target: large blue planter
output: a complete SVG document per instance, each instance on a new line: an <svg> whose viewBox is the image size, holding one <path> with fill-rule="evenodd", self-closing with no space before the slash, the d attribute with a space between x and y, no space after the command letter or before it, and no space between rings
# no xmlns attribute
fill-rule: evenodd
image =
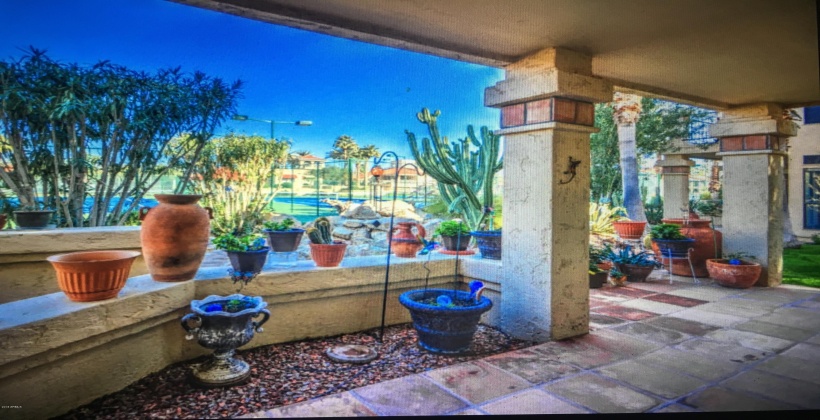
<svg viewBox="0 0 820 420"><path fill-rule="evenodd" d="M469 292L440 289L429 289L425 290L412 290L399 295L399 302L409 310L419 338L419 345L430 352L452 354L468 351L482 314L490 310L493 305L489 298L481 296L476 305L461 307L448 307L422 303L418 302L429 297L437 297L441 295L447 295L453 300L469 300Z"/></svg>
<svg viewBox="0 0 820 420"><path fill-rule="evenodd" d="M689 250L695 243L695 239L689 238L680 240L660 239L651 239L657 246L663 258L686 258Z"/></svg>
<svg viewBox="0 0 820 420"><path fill-rule="evenodd" d="M475 238L482 258L488 259L501 260L502 240L502 232L497 230L495 231L473 231L469 233Z"/></svg>

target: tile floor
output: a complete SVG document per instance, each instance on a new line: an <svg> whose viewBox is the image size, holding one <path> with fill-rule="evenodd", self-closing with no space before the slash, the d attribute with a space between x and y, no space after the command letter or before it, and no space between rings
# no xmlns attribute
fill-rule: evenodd
<svg viewBox="0 0 820 420"><path fill-rule="evenodd" d="M590 290L590 335L548 343L384 382L297 404L275 408L248 416L255 418L339 416L450 415L585 413L694 412L781 410L820 410L820 290L795 286L781 286L776 288L726 289L705 280L699 285L680 277L670 286L667 274L655 272L646 283L631 283L625 287Z"/></svg>

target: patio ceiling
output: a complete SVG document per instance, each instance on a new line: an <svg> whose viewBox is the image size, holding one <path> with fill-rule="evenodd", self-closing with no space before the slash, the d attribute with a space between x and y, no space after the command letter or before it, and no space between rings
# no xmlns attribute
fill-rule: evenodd
<svg viewBox="0 0 820 420"><path fill-rule="evenodd" d="M616 0L390 0L171 0L177 2L306 30L470 62L501 67L546 47L562 47L592 55L594 75L614 81L619 88L720 109L746 103L773 102L788 106L820 104L820 75L816 2L812 0Z"/></svg>

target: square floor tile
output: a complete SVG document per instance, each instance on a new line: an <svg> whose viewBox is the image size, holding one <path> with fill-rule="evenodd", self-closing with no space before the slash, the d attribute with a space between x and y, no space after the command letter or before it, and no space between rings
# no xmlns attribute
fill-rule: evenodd
<svg viewBox="0 0 820 420"><path fill-rule="evenodd" d="M573 405L539 389L531 389L488 403L480 407L480 409L492 415L517 414L575 414L590 413L590 411Z"/></svg>
<svg viewBox="0 0 820 420"><path fill-rule="evenodd" d="M544 354L527 350L521 350L488 357L482 360L505 371L518 376L534 384L539 384L553 380L567 375L576 373L580 371L577 367L554 360Z"/></svg>
<svg viewBox="0 0 820 420"><path fill-rule="evenodd" d="M609 379L590 373L580 375L560 380L544 386L544 390L576 403L600 413L637 413L647 411L663 402L658 399L638 392Z"/></svg>
<svg viewBox="0 0 820 420"><path fill-rule="evenodd" d="M820 385L820 364L816 361L809 363L805 360L781 355L777 355L754 367L756 369L795 379Z"/></svg>
<svg viewBox="0 0 820 420"><path fill-rule="evenodd" d="M602 330L586 335L579 339L603 349L611 351L625 355L629 357L634 357L657 349L663 347L663 344L642 339L637 337L611 330Z"/></svg>
<svg viewBox="0 0 820 420"><path fill-rule="evenodd" d="M622 319L599 314L595 313L590 313L590 327L594 327L598 329L603 328L607 328L616 325L620 325L626 323L627 321Z"/></svg>
<svg viewBox="0 0 820 420"><path fill-rule="evenodd" d="M810 338L805 342L811 344L820 345L820 335L814 335L816 336Z"/></svg>
<svg viewBox="0 0 820 420"><path fill-rule="evenodd" d="M671 404L667 406L657 410L653 411L653 413L687 413L697 411L692 408L678 404Z"/></svg>
<svg viewBox="0 0 820 420"><path fill-rule="evenodd" d="M769 351L765 351L743 347L735 344L715 341L700 338L696 338L675 345L675 348L684 351L691 351L708 356L717 360L734 362L739 364L743 364L758 361L774 353Z"/></svg>
<svg viewBox="0 0 820 420"><path fill-rule="evenodd" d="M674 371L640 363L636 361L629 360L597 369L601 374L610 378L616 379L666 399L672 399L689 393L702 386L707 384L706 380L699 379Z"/></svg>
<svg viewBox="0 0 820 420"><path fill-rule="evenodd" d="M622 296L630 298L640 298L652 295L656 293L654 292L633 288L629 286L624 286L622 287L614 287L603 290L602 293L609 295Z"/></svg>
<svg viewBox="0 0 820 420"><path fill-rule="evenodd" d="M708 301L716 301L742 292L738 289L730 289L711 286L702 286L700 287L695 287L671 291L668 294L685 297L693 299Z"/></svg>
<svg viewBox="0 0 820 420"><path fill-rule="evenodd" d="M265 412L264 418L317 417L342 417L375 416L375 414L348 392L342 393L308 401L301 403L279 407Z"/></svg>
<svg viewBox="0 0 820 420"><path fill-rule="evenodd" d="M752 332L735 330L736 329L722 329L709 333L704 337L717 341L725 342L734 344L748 348L772 352L777 352L786 348L794 344L794 342Z"/></svg>
<svg viewBox="0 0 820 420"><path fill-rule="evenodd" d="M641 282L630 284L629 287L658 293L665 293L671 290L676 290L689 286L685 286L680 284L669 284L668 279L664 279L662 280L649 280L646 282Z"/></svg>
<svg viewBox="0 0 820 420"><path fill-rule="evenodd" d="M425 375L453 393L475 404L479 404L494 398L513 393L529 387L529 383L489 364L479 361L473 361L455 365L426 372Z"/></svg>
<svg viewBox="0 0 820 420"><path fill-rule="evenodd" d="M796 342L805 340L812 336L815 332L797 328L767 323L756 320L751 320L751 321L735 325L733 328L739 330L752 332L782 339Z"/></svg>
<svg viewBox="0 0 820 420"><path fill-rule="evenodd" d="M657 314L668 314L683 310L684 308L680 306L644 299L635 299L620 303L620 305L624 307L633 308Z"/></svg>
<svg viewBox="0 0 820 420"><path fill-rule="evenodd" d="M594 313L626 320L635 321L655 317L657 314L650 312L640 310L621 306L609 306L607 307L601 307L593 309Z"/></svg>
<svg viewBox="0 0 820 420"><path fill-rule="evenodd" d="M702 354L689 351L683 351L667 347L651 353L632 359L638 363L652 365L679 372L695 377L710 381L727 377L739 371L744 366L738 363L727 361L722 361Z"/></svg>
<svg viewBox="0 0 820 420"><path fill-rule="evenodd" d="M731 390L719 387L710 387L710 388L685 398L682 403L706 412L727 411L757 411L790 410L799 409L799 407L776 401L768 400L743 392Z"/></svg>
<svg viewBox="0 0 820 420"><path fill-rule="evenodd" d="M567 363L587 369L608 364L625 359L627 356L619 353L599 348L586 342L574 339L560 341L550 342L526 349L545 357L549 360L553 360L563 363Z"/></svg>
<svg viewBox="0 0 820 420"><path fill-rule="evenodd" d="M719 327L695 321L672 317L658 317L641 322L651 325L662 328L674 330L689 335L702 336L712 331L719 329Z"/></svg>
<svg viewBox="0 0 820 420"><path fill-rule="evenodd" d="M818 363L820 360L820 346L809 344L804 343L800 343L789 349L783 352L782 355L786 356L793 357L814 363Z"/></svg>
<svg viewBox="0 0 820 420"><path fill-rule="evenodd" d="M731 389L753 393L807 409L820 409L820 385L789 378L785 378L761 371L755 369L741 374L723 382L721 386Z"/></svg>
<svg viewBox="0 0 820 420"><path fill-rule="evenodd" d="M674 330L659 328L644 322L633 322L631 323L611 328L619 332L644 339L660 343L669 344L680 342L693 337Z"/></svg>
<svg viewBox="0 0 820 420"><path fill-rule="evenodd" d="M434 415L443 415L463 408L467 408L467 404L451 395L439 387L429 379L419 375L414 375L356 389L350 392L355 394L370 407L377 411L378 415L389 416Z"/></svg>
<svg viewBox="0 0 820 420"><path fill-rule="evenodd" d="M701 309L702 306L682 310L669 315L671 317L679 318L702 323L720 327L728 327L740 323L748 321L749 317L743 317L706 311Z"/></svg>
<svg viewBox="0 0 820 420"><path fill-rule="evenodd" d="M707 303L707 301L703 300L688 298L664 293L645 297L643 299L685 307L692 307L700 305Z"/></svg>
<svg viewBox="0 0 820 420"><path fill-rule="evenodd" d="M698 306L698 309L715 313L720 314L736 316L747 318L752 318L770 314L774 308L758 307L754 307L754 301L731 298L728 298ZM742 303L737 303L738 300Z"/></svg>

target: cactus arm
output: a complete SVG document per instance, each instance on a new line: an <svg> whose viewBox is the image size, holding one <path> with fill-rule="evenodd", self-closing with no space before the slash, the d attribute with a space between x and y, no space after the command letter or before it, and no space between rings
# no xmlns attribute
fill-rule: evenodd
<svg viewBox="0 0 820 420"><path fill-rule="evenodd" d="M321 234L317 228L313 227L307 229L306 234L307 232L308 236L312 243L317 244L324 244L323 239Z"/></svg>

